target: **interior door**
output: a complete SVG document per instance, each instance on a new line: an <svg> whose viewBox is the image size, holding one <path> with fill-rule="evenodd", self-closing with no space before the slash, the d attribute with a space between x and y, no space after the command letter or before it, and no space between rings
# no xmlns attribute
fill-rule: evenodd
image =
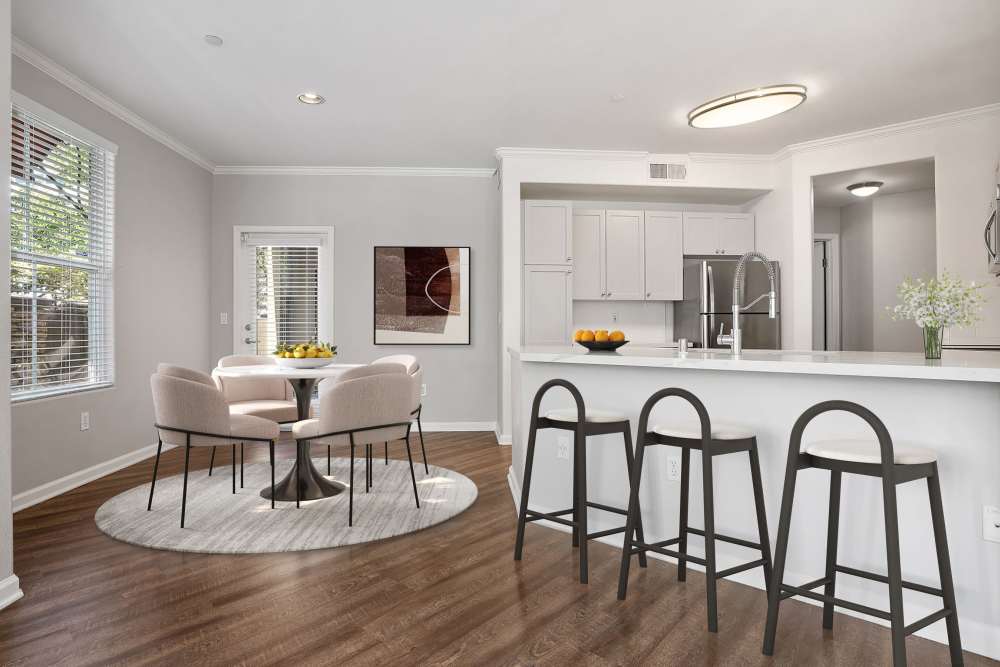
<svg viewBox="0 0 1000 667"><path fill-rule="evenodd" d="M645 299L650 300L680 300L684 298L683 287L684 272L683 267L682 215L678 212L645 211L644 234Z"/></svg>
<svg viewBox="0 0 1000 667"><path fill-rule="evenodd" d="M828 350L827 329L827 319L826 283L827 279L826 270L826 242L822 240L814 240L813 249L812 276L812 317L813 321L812 336L812 350Z"/></svg>
<svg viewBox="0 0 1000 667"><path fill-rule="evenodd" d="M604 298L605 288L604 263L604 234L605 214L604 210L575 210L573 214L573 298L579 300L597 300Z"/></svg>
<svg viewBox="0 0 1000 667"><path fill-rule="evenodd" d="M233 304L234 354L270 354L278 344L308 341L333 341L333 311L332 306L333 272L332 229L328 228L257 228L239 227L234 238L234 299Z"/></svg>
<svg viewBox="0 0 1000 667"><path fill-rule="evenodd" d="M615 300L641 300L645 299L644 280L644 256L643 211L607 211L605 219L605 275L606 297Z"/></svg>

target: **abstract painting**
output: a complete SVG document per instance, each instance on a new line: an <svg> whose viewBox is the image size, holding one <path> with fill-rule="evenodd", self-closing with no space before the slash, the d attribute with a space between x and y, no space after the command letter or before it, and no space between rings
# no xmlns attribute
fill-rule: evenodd
<svg viewBox="0 0 1000 667"><path fill-rule="evenodd" d="M374 248L374 343L403 345L416 344L443 344L470 345L470 247L404 246L379 246Z"/></svg>

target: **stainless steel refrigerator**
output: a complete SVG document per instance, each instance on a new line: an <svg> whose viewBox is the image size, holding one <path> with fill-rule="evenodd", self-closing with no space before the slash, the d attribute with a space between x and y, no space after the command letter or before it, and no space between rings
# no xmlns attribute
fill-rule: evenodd
<svg viewBox="0 0 1000 667"><path fill-rule="evenodd" d="M684 263L683 288L684 300L674 303L674 339L686 338L697 347L719 348L716 340L722 326L727 333L732 329L732 313L733 285L738 258L727 259L711 258L685 258ZM768 300L769 284L766 267L759 260L748 263L740 303L745 306L761 296L766 296L741 314L744 349L780 349L780 275L778 262L771 262L776 276L778 311L775 319L768 319Z"/></svg>

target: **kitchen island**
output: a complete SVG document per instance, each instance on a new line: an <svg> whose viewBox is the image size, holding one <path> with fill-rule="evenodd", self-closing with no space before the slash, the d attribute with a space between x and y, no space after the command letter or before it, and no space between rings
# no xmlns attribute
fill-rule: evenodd
<svg viewBox="0 0 1000 667"><path fill-rule="evenodd" d="M516 503L519 499L532 398L540 385L553 378L564 378L579 387L588 408L625 411L635 431L641 406L655 390L677 386L693 392L705 404L713 423L738 425L753 430L758 439L770 532L774 543L789 436L797 416L817 402L834 399L850 400L870 408L883 420L895 442L927 446L937 451L964 648L1000 660L1000 544L983 540L983 507L1000 505L1000 353L946 351L941 361L926 361L920 354L831 352L747 351L737 360L725 350L692 350L683 355L675 349L626 347L617 353L589 353L576 346L510 347L513 460L510 481ZM844 475L838 561L851 567L886 572L880 480ZM829 473L810 470L799 474L785 579L789 583L803 582L823 575ZM936 586L938 581L926 485L918 482L900 485L897 496L904 579ZM745 455L722 456L714 461L716 531L739 537L755 539L752 491ZM647 449L640 496L647 540L662 540L677 534L679 481L668 480L668 457L680 451L665 446ZM558 438L568 438L567 431L539 431L531 493L531 508L546 512L570 506L571 460L558 458ZM590 437L588 444L588 494L593 502L626 507L628 482L619 436ZM803 441L874 435L859 418L845 413L827 413L812 421ZM887 610L889 604L884 585L841 575L837 582L839 597ZM693 408L679 399L666 399L654 410L649 423L696 424ZM940 600L908 591L904 597L907 622L940 608ZM753 554L737 546L717 542L719 570L746 561ZM690 525L701 528L702 504L700 483L691 484ZM548 393L541 410L573 406L569 393L557 388ZM591 510L589 521L595 531L619 525L622 518ZM733 580L764 588L759 569L734 576ZM916 634L945 642L944 624L934 624ZM700 479L700 453L691 457L692 480ZM636 585L629 595L658 595ZM720 607L720 630L725 632L726 608ZM621 535L601 539L620 545ZM697 553L701 539L695 538L692 552ZM530 532L524 555L530 558Z"/></svg>

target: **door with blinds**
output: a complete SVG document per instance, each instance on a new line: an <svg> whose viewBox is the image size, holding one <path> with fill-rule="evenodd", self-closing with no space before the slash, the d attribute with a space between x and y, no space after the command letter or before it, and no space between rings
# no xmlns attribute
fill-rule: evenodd
<svg viewBox="0 0 1000 667"><path fill-rule="evenodd" d="M270 355L279 344L315 341L333 342L332 278L333 274L332 229L319 227L271 228L237 227L234 240L234 353Z"/></svg>

